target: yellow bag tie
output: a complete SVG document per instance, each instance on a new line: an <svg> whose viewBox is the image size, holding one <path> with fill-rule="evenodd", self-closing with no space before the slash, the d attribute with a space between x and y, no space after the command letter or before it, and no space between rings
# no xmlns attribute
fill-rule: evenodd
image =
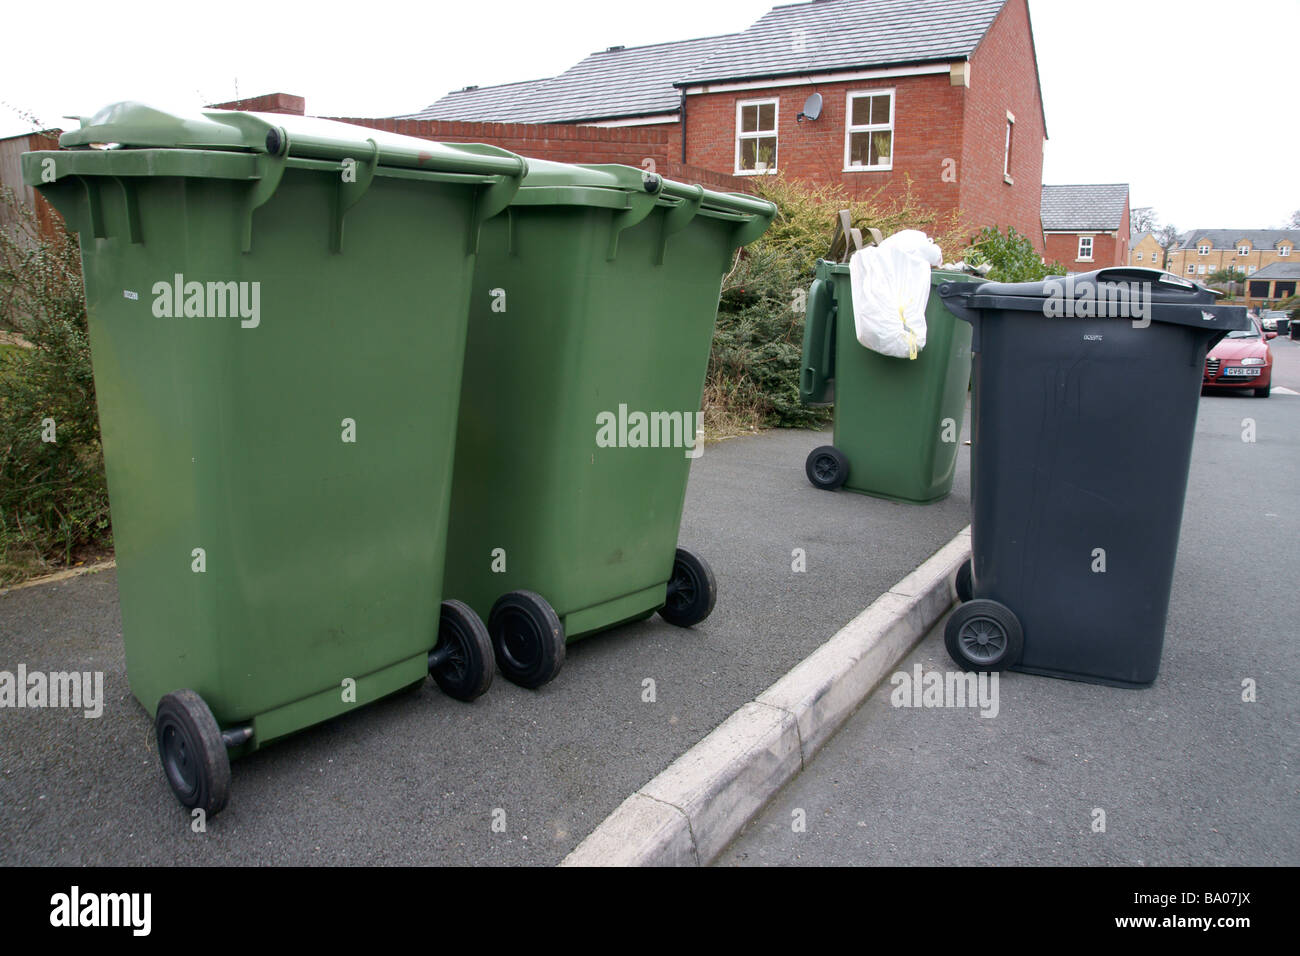
<svg viewBox="0 0 1300 956"><path fill-rule="evenodd" d="M918 356L917 340L917 336L909 327L905 315L904 305L899 304L899 312L900 320L908 337L909 356L909 360L916 360Z"/></svg>

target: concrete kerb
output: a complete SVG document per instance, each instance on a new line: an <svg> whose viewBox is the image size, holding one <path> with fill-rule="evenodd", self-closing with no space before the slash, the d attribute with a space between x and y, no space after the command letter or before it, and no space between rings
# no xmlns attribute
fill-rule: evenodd
<svg viewBox="0 0 1300 956"><path fill-rule="evenodd" d="M562 861L562 866L706 865L716 857L779 789L797 774L891 670L950 607L954 599L951 580L958 567L971 555L969 526L759 696L744 706L647 784L627 799Z"/></svg>

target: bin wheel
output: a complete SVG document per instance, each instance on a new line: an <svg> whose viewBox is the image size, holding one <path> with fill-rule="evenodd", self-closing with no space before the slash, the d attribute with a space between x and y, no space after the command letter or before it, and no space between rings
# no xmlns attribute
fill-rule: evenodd
<svg viewBox="0 0 1300 956"><path fill-rule="evenodd" d="M954 585L958 600L963 603L970 601L973 597L973 578L972 563L969 558L957 569Z"/></svg>
<svg viewBox="0 0 1300 956"><path fill-rule="evenodd" d="M519 590L507 593L498 599L491 610L488 626L498 666L505 677L517 685L532 689L546 684L558 674L565 660L566 645L563 627L556 611L543 597L531 591Z"/></svg>
<svg viewBox="0 0 1300 956"><path fill-rule="evenodd" d="M716 581L710 567L702 558L686 548L677 547L671 576L668 583L666 604L659 610L660 616L667 622L679 627L689 627L706 619L714 609L717 593Z"/></svg>
<svg viewBox="0 0 1300 956"><path fill-rule="evenodd" d="M806 462L806 475L814 486L824 490L836 490L845 483L849 472L849 463L843 452L831 445L817 447L809 455Z"/></svg>
<svg viewBox="0 0 1300 956"><path fill-rule="evenodd" d="M456 600L442 601L437 644L430 658L429 672L442 691L457 700L472 701L483 695L491 686L495 672L493 648L487 629L479 617L468 605Z"/></svg>
<svg viewBox="0 0 1300 956"><path fill-rule="evenodd" d="M202 809L207 817L213 817L227 805L231 782L231 772L229 758L219 725L202 697L189 688L165 694L156 709L155 730L159 755L166 778L179 802L188 810Z"/></svg>
<svg viewBox="0 0 1300 956"><path fill-rule="evenodd" d="M1271 390L1271 381L1270 384L1265 386L1254 389L1254 397L1259 398L1268 398Z"/></svg>
<svg viewBox="0 0 1300 956"><path fill-rule="evenodd" d="M982 671L999 671L1012 666L1019 661L1023 647L1023 632L1019 621L1012 611L998 602L985 599L974 599L958 607L950 616L945 626L945 644L949 654L957 664L967 670Z"/></svg>

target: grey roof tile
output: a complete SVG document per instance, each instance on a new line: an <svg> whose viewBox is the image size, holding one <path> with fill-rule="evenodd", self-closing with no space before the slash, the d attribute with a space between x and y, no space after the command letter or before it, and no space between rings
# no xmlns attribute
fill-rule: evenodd
<svg viewBox="0 0 1300 956"><path fill-rule="evenodd" d="M1185 234L1179 249L1195 248L1202 238L1208 238L1214 250L1234 249L1241 239L1248 240L1254 250L1274 250L1280 240L1287 239L1295 246L1300 246L1300 230L1292 229L1237 229L1206 229L1189 231Z"/></svg>
<svg viewBox="0 0 1300 956"><path fill-rule="evenodd" d="M960 59L972 54L1003 6L1006 0L816 0L776 7L743 32L726 40L706 61L677 79L678 86L735 80L829 72L837 70Z"/></svg>
<svg viewBox="0 0 1300 956"><path fill-rule="evenodd" d="M1045 231L1060 230L1099 230L1112 231L1121 228L1124 206L1130 190L1128 184L1085 184L1081 185L1044 185L1042 189L1041 212L1042 227Z"/></svg>
<svg viewBox="0 0 1300 956"><path fill-rule="evenodd" d="M568 122L637 116L678 111L681 95L672 83L708 57L728 37L709 37L636 47L619 47L594 53L557 77L457 91L447 94L423 110L400 118L533 123Z"/></svg>
<svg viewBox="0 0 1300 956"><path fill-rule="evenodd" d="M1247 276L1248 279L1300 279L1300 262L1274 262Z"/></svg>

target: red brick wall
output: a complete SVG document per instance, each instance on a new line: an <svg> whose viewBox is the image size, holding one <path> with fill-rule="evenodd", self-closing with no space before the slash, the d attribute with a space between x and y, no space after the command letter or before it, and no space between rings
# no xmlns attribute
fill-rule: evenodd
<svg viewBox="0 0 1300 956"><path fill-rule="evenodd" d="M842 184L852 196L863 198L883 189L886 196L902 192L910 176L914 195L926 205L943 213L955 209L959 200L959 183L943 181L943 159L957 156L961 137L962 89L951 86L947 72L937 75L688 95L686 137L688 163L731 172L735 167L736 104L740 101L779 98L777 168L790 176L819 184ZM895 118L892 171L844 171L847 93L894 89ZM815 91L823 96L823 111L817 121L795 121L809 95Z"/></svg>
<svg viewBox="0 0 1300 956"><path fill-rule="evenodd" d="M1045 258L1049 261L1058 261L1069 271L1085 272L1115 266L1126 265L1128 258L1128 227L1126 210L1125 221L1118 237L1107 234L1093 234L1093 254L1091 262L1077 260L1079 233L1046 235L1046 247Z"/></svg>
<svg viewBox="0 0 1300 956"><path fill-rule="evenodd" d="M301 115L305 114L305 97L282 93L272 93L223 103L215 104L207 108L243 111Z"/></svg>
<svg viewBox="0 0 1300 956"><path fill-rule="evenodd" d="M568 163L618 163L647 169L646 160L653 160L655 171L670 178L724 191L749 191L751 184L745 180L709 169L681 163L679 123L630 127L602 127L556 124L515 124L451 121L349 118L335 118L340 121L443 142L471 142L492 144L529 157Z"/></svg>
<svg viewBox="0 0 1300 956"><path fill-rule="evenodd" d="M1043 144L1046 136L1033 52L1027 0L1008 0L970 60L970 88L966 92L965 122L960 152L961 207L972 227L1011 226L1031 239L1041 252L1044 248L1041 218ZM1015 115L1011 168L1012 185L1004 181L1005 136L1008 110Z"/></svg>

